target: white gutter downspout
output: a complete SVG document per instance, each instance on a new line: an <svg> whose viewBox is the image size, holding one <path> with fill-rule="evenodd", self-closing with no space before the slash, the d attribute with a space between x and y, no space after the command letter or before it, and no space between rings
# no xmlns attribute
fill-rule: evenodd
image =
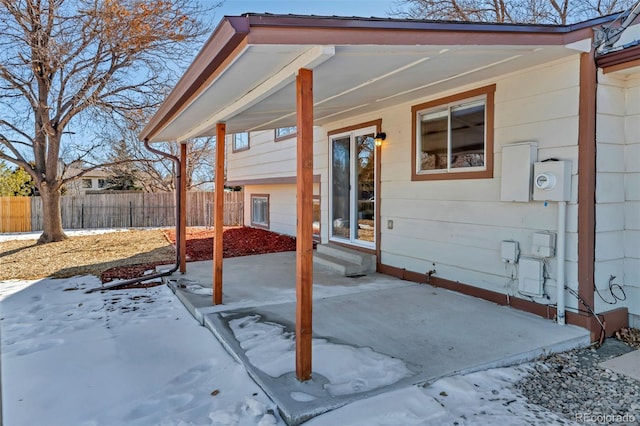
<svg viewBox="0 0 640 426"><path fill-rule="evenodd" d="M558 231L557 254L557 279L557 323L561 325L565 325L565 251L566 229L566 201L558 201Z"/></svg>

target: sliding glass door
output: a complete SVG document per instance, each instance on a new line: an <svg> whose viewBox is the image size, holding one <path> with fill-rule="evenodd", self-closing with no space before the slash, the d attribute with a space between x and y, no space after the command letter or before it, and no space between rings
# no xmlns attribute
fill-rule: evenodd
<svg viewBox="0 0 640 426"><path fill-rule="evenodd" d="M330 141L331 159L330 176L331 184L330 205L331 217L331 236L334 240L373 248L375 244L375 201L375 184L376 180L375 171L375 144L374 140L375 128L368 128L331 136Z"/></svg>

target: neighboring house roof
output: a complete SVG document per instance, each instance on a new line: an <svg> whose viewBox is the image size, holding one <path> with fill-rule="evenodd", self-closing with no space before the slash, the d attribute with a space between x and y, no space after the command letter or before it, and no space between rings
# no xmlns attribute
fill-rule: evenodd
<svg viewBox="0 0 640 426"><path fill-rule="evenodd" d="M90 171L80 177L84 179L99 178L106 178L110 175L106 170L99 168ZM64 177L72 177L77 175L81 173L83 169L71 167L64 172Z"/></svg>
<svg viewBox="0 0 640 426"><path fill-rule="evenodd" d="M295 125L295 77L300 68L314 69L314 124L319 125L353 117L389 106L453 89L457 87L591 50L593 27L612 21L616 17L604 17L568 26L439 22L410 20L255 14L222 18L223 19L184 75L139 136L152 142L185 140L197 136L214 135L216 123L225 122L229 133Z"/></svg>

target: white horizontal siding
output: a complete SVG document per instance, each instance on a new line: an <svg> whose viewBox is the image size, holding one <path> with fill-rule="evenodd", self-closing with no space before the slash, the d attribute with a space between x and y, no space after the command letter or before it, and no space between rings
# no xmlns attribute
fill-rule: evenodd
<svg viewBox="0 0 640 426"><path fill-rule="evenodd" d="M626 174L625 179L624 192L626 201L640 201L640 172L633 172L633 171Z"/></svg>
<svg viewBox="0 0 640 426"><path fill-rule="evenodd" d="M496 102L504 102L512 100L518 100L538 96L544 93L552 93L564 90L568 87L575 87L579 86L579 61L572 59L559 61L535 67L521 72L500 81L501 92L496 94Z"/></svg>
<svg viewBox="0 0 640 426"><path fill-rule="evenodd" d="M322 201L322 236L326 242L328 227L329 167L327 131L381 118L387 138L381 149L381 261L387 265L425 273L435 267L437 276L505 294L511 273L500 260L500 240L511 239L518 241L524 257L530 252L533 231L557 229L557 206L552 202L506 203L500 201L502 149L505 144L526 141L537 142L539 160L553 157L572 161L572 196L567 211L567 285L577 289L577 190L579 67L579 56L495 79L461 87L457 93L489 84L496 84L494 140L494 179L411 182L411 106L453 93L448 92L434 98L425 98L317 129L314 138L314 173L321 175ZM598 88L596 218L596 282L599 289L611 274L621 278L634 295L629 300L640 300L640 234L640 162L632 160L640 154L640 77L622 79L600 75ZM238 180L295 175L295 138L274 143L271 135L251 136L251 150L228 155L228 180ZM290 185L247 187L246 192L269 193L271 229L278 232L295 234L295 185ZM555 301L556 258L551 258L548 263L550 277L546 290ZM639 303L626 305L639 316ZM577 308L577 301L568 296L568 306ZM393 229L387 229L387 220L394 220Z"/></svg>
<svg viewBox="0 0 640 426"><path fill-rule="evenodd" d="M599 146L606 144L625 144L626 137L625 134L625 120L624 116L611 115L598 113L597 117L596 132L596 136Z"/></svg>
<svg viewBox="0 0 640 426"><path fill-rule="evenodd" d="M295 235L295 221L292 222L291 217L296 215L296 196L295 185L247 185L244 190L245 192L245 224L251 225L251 194L269 194L269 230L288 235Z"/></svg>
<svg viewBox="0 0 640 426"><path fill-rule="evenodd" d="M600 232L623 231L625 227L625 203L600 203L596 205L597 229Z"/></svg>
<svg viewBox="0 0 640 426"><path fill-rule="evenodd" d="M245 186L245 224L251 225L251 194L269 195L269 230L279 233L296 236L296 219L297 215L296 194L296 184L276 184L274 185L249 185ZM319 194L319 185L314 183L314 194ZM322 204L321 208L327 209Z"/></svg>
<svg viewBox="0 0 640 426"><path fill-rule="evenodd" d="M597 117L597 129L596 222L596 251L595 282L603 297L596 296L596 309L605 310L622 305L629 309L632 322L640 322L640 161L640 72L634 76L618 76L614 74L599 74ZM627 301L619 301L614 305L609 305L601 299L615 301L608 288L609 276L616 276L614 282L623 286L627 295Z"/></svg>
<svg viewBox="0 0 640 426"><path fill-rule="evenodd" d="M296 147L297 139L294 137L275 142L274 138L275 134L273 130L251 132L250 139L250 149L232 153L230 141L227 145L227 180L232 182L268 178L292 177L296 175ZM326 133L319 128L314 128L314 165L319 169L327 169Z"/></svg>
<svg viewBox="0 0 640 426"><path fill-rule="evenodd" d="M624 215L625 219L625 229L636 230L640 230L640 201L626 201L625 204L625 211Z"/></svg>
<svg viewBox="0 0 640 426"><path fill-rule="evenodd" d="M576 101L580 88L576 87L570 87L554 92L541 94L536 96L504 102L501 102L496 98L496 107L501 106L500 113L495 116L495 127L500 128L506 126L514 126L535 123L547 122L553 120L569 117L573 117L577 116L578 110L578 105ZM568 141L557 141L560 143L565 143Z"/></svg>
<svg viewBox="0 0 640 426"><path fill-rule="evenodd" d="M626 151L624 142L619 144L600 144L598 147L596 167L599 173L608 173L606 172L617 173L624 169L625 159L625 153Z"/></svg>
<svg viewBox="0 0 640 426"><path fill-rule="evenodd" d="M617 173L606 172L597 173L596 196L596 203L619 203L625 201L625 179L626 177L622 165Z"/></svg>
<svg viewBox="0 0 640 426"><path fill-rule="evenodd" d="M577 140L578 132L578 123L575 117L562 117L564 118L548 119L542 126L539 122L517 125L505 125L494 130L494 139L500 151L503 144L523 141L536 141L542 149L556 147L560 145L574 145Z"/></svg>
<svg viewBox="0 0 640 426"><path fill-rule="evenodd" d="M536 231L557 229L557 206L553 203L508 203L500 201L502 148L505 144L531 140L538 144L540 159L552 157L573 161L572 200L568 207L567 230L567 283L573 288L577 288L577 185L579 61L577 55L571 59L498 79L460 88L459 92L495 83L494 179L469 180L411 181L411 105L431 100L422 99L382 111L377 116L362 117L360 122L382 117L382 129L388 134L381 153L381 260L385 264L418 272L425 272L435 267L437 276L505 294L510 272L500 260L500 242L507 239L518 240L523 255L531 254L532 233ZM547 284L547 291L555 300L555 283L552 278ZM554 257L548 263L551 277L555 277L556 262ZM387 220L394 220L393 230L387 229ZM568 300L570 306L577 306L573 301Z"/></svg>

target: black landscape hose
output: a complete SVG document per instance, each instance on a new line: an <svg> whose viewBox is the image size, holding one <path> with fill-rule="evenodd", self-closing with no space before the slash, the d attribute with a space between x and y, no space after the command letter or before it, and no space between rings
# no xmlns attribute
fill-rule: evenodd
<svg viewBox="0 0 640 426"><path fill-rule="evenodd" d="M176 233L175 265L169 270L152 274L145 275L140 277L114 283L109 285L91 289L84 293L89 293L105 290L114 289L121 287L129 286L154 279L170 275L179 269L180 261L180 251L178 246L181 240L180 222L179 218L182 200L180 195L181 175L180 159L176 156L153 148L149 145L148 139L144 138L144 145L146 149L156 154L169 159L176 165L176 208L175 215L176 225L175 235Z"/></svg>

